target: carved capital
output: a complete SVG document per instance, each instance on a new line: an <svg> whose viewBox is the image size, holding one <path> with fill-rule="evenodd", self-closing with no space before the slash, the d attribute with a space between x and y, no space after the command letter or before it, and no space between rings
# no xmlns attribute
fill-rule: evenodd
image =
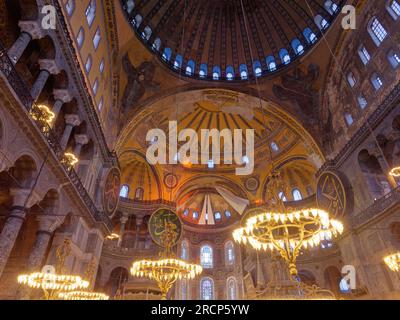
<svg viewBox="0 0 400 320"><path fill-rule="evenodd" d="M78 144L83 145L81 146L88 144L89 140L89 137L85 134L75 134L74 139L75 137L75 142Z"/></svg>
<svg viewBox="0 0 400 320"><path fill-rule="evenodd" d="M64 89L54 89L53 91L53 95L55 99L55 100L59 100L63 102L63 103L67 103L71 101L72 101L72 97L68 90Z"/></svg>
<svg viewBox="0 0 400 320"><path fill-rule="evenodd" d="M57 65L55 60L47 59L40 59L39 61L40 69L48 71L49 73L54 75L59 73L60 71L59 67Z"/></svg>
<svg viewBox="0 0 400 320"><path fill-rule="evenodd" d="M74 127L80 125L81 122L80 117L76 114L69 114L65 115L65 121L67 125L70 125Z"/></svg>
<svg viewBox="0 0 400 320"><path fill-rule="evenodd" d="M19 21L19 23L18 24L22 32L25 32L29 34L32 38L33 39L39 39L43 38L45 34L43 29L38 21L28 21L24 20L26 21Z"/></svg>
<svg viewBox="0 0 400 320"><path fill-rule="evenodd" d="M16 206L21 207L30 208L41 200L39 195L30 189L11 188L10 191L10 196L11 194L13 200L12 202L12 206Z"/></svg>
<svg viewBox="0 0 400 320"><path fill-rule="evenodd" d="M38 231L53 233L63 222L62 218L57 216L58 217L46 215L40 215L35 218L38 222Z"/></svg>

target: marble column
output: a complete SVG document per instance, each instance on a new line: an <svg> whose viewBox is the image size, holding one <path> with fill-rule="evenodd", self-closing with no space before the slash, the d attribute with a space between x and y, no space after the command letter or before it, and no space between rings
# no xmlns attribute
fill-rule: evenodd
<svg viewBox="0 0 400 320"><path fill-rule="evenodd" d="M135 241L134 247L135 249L139 248L140 236L140 230L143 222L143 218L139 217L136 217L136 224Z"/></svg>
<svg viewBox="0 0 400 320"><path fill-rule="evenodd" d="M10 191L13 201L10 213L5 223L0 236L0 277L1 277L17 238L20 230L25 220L26 214L28 210L33 204L39 200L34 194L31 194L31 189L11 189Z"/></svg>
<svg viewBox="0 0 400 320"><path fill-rule="evenodd" d="M37 216L38 226L38 230L36 233L36 237L35 242L28 259L27 266L27 273L36 272L40 272L42 267L43 262L45 258L45 254L49 245L50 240L55 230L62 224L62 220L57 216L44 215L40 216ZM24 300L29 299L31 290L25 287L20 289L17 295L19 299Z"/></svg>
<svg viewBox="0 0 400 320"><path fill-rule="evenodd" d="M73 128L81 123L81 121L78 115L74 114L67 114L66 116L65 114L65 119L66 125L60 144L64 151L68 143Z"/></svg>
<svg viewBox="0 0 400 320"><path fill-rule="evenodd" d="M125 230L126 222L128 221L128 217L127 216L123 214L123 215L120 219L120 223L121 225L120 229L120 233L117 245L119 247L121 247L121 245L123 237Z"/></svg>
<svg viewBox="0 0 400 320"><path fill-rule="evenodd" d="M59 69L54 60L42 59L40 61L39 59L40 70L39 74L32 87L30 93L34 100L38 99L47 81L51 74L58 74L60 70Z"/></svg>
<svg viewBox="0 0 400 320"><path fill-rule="evenodd" d="M35 21L19 21L18 25L20 26L21 32L18 38L8 51L8 54L13 63L16 64L19 60L29 44L33 39L40 39L44 37L44 33L41 27L39 22Z"/></svg>
<svg viewBox="0 0 400 320"><path fill-rule="evenodd" d="M55 114L55 118L52 123L54 125L64 103L68 103L68 102L72 101L72 97L67 89L55 89L53 90L53 94L55 101L55 102L52 108L52 112Z"/></svg>
<svg viewBox="0 0 400 320"><path fill-rule="evenodd" d="M76 142L74 152L75 156L77 156L78 157L81 153L82 147L87 144L89 143L89 139L87 135L85 134L76 134L74 137Z"/></svg>

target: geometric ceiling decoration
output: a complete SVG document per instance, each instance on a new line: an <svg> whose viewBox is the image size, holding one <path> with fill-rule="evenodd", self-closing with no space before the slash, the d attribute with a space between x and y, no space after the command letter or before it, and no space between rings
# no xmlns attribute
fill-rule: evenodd
<svg viewBox="0 0 400 320"><path fill-rule="evenodd" d="M124 13L139 39L172 70L183 76L216 81L242 81L275 73L302 56L321 39L341 10L345 0L305 0L301 1L285 0L218 0L210 1L188 0L120 0Z"/></svg>

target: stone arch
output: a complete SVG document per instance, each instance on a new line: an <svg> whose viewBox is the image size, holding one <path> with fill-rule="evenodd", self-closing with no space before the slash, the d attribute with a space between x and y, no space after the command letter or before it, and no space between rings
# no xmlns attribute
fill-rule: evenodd
<svg viewBox="0 0 400 320"><path fill-rule="evenodd" d="M14 179L15 186L23 188L31 188L37 175L37 166L35 160L31 157L27 155L23 155L16 160L13 167L11 169L11 174Z"/></svg>
<svg viewBox="0 0 400 320"><path fill-rule="evenodd" d="M342 276L340 271L339 270L336 266L328 266L324 271L324 273L325 287L332 291L335 295L339 295L340 291L340 283L342 279Z"/></svg>
<svg viewBox="0 0 400 320"><path fill-rule="evenodd" d="M121 288L124 283L128 281L129 277L129 273L127 269L124 267L121 266L114 268L110 273L108 280L105 287L106 291L110 296L111 297L115 296Z"/></svg>
<svg viewBox="0 0 400 320"><path fill-rule="evenodd" d="M312 285L316 284L316 278L314 274L310 271L305 269L303 269L298 272L298 276L302 282L306 284L311 286Z"/></svg>
<svg viewBox="0 0 400 320"><path fill-rule="evenodd" d="M382 196L390 190L390 186L380 164L378 160L375 156L370 154L365 148L359 152L358 157L358 161L360 168L363 173L366 180L371 194L376 198L378 198Z"/></svg>
<svg viewBox="0 0 400 320"><path fill-rule="evenodd" d="M60 203L59 194L55 189L50 189L45 195L41 202L39 204L40 207L43 212L47 215L57 215Z"/></svg>

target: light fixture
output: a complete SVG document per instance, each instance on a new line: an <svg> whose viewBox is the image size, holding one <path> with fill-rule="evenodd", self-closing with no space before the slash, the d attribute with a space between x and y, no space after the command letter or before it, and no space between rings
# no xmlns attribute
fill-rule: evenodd
<svg viewBox="0 0 400 320"><path fill-rule="evenodd" d="M87 291L73 291L71 292L63 292L59 294L59 298L63 299L64 300L109 300L109 296L102 293L93 292Z"/></svg>
<svg viewBox="0 0 400 320"><path fill-rule="evenodd" d="M156 281L159 288L160 288L163 300L165 300L168 292L177 280L189 280L193 279L198 275L202 273L202 268L200 265L190 264L182 260L169 257L171 258L163 258L159 260L143 260L134 262L131 269L131 274L136 277L147 278Z"/></svg>
<svg viewBox="0 0 400 320"><path fill-rule="evenodd" d="M384 261L389 268L393 271L396 272L400 272L400 252L397 252L397 253L390 255L386 256L384 259Z"/></svg>
<svg viewBox="0 0 400 320"><path fill-rule="evenodd" d="M67 169L72 169L76 163L78 163L79 160L78 159L73 153L65 153L62 162L64 164L69 168Z"/></svg>
<svg viewBox="0 0 400 320"><path fill-rule="evenodd" d="M181 235L182 228L182 224L178 216L170 210L166 209L161 209L152 214L148 224L149 232L155 243L164 248L158 260L144 260L133 262L131 270L131 274L136 277L145 278L156 281L161 293L163 300L166 300L168 292L177 280L189 280L193 279L204 271L200 265L186 263L188 262L176 258L171 249L178 241Z"/></svg>
<svg viewBox="0 0 400 320"><path fill-rule="evenodd" d="M255 250L277 250L288 265L290 274L293 276L297 275L296 261L301 249L311 248L319 245L322 240L330 240L343 232L343 226L341 222L330 218L328 213L324 210L312 208L286 212L266 212L249 217L244 223L244 227L234 230L233 235L234 240L239 243L250 244Z"/></svg>
<svg viewBox="0 0 400 320"><path fill-rule="evenodd" d="M30 113L32 117L35 121L40 121L38 122L47 123L49 126L55 118L55 114L45 105L38 105L34 104L31 109Z"/></svg>
<svg viewBox="0 0 400 320"><path fill-rule="evenodd" d="M25 285L31 288L43 290L45 300L54 300L58 298L60 292L66 292L80 289L84 289L89 286L89 282L84 280L80 276L74 275L68 275L64 274L64 267L65 261L71 250L70 239L65 239L63 243L57 249L56 253L58 262L56 268L46 266L41 272L37 272L27 275L22 275L18 276L18 283Z"/></svg>
<svg viewBox="0 0 400 320"><path fill-rule="evenodd" d="M400 167L396 167L392 169L391 170L389 173L391 176L396 177L400 177Z"/></svg>
<svg viewBox="0 0 400 320"><path fill-rule="evenodd" d="M112 240L119 239L120 237L119 235L115 233L112 233L105 238L108 240Z"/></svg>

